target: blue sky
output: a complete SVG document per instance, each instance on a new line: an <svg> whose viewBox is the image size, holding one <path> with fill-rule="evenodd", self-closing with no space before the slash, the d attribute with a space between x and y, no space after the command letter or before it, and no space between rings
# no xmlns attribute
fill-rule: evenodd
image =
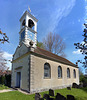
<svg viewBox="0 0 87 100"><path fill-rule="evenodd" d="M38 22L38 41L42 41L42 40L48 33L49 32L55 32L55 33L60 35L63 39L66 44L66 47L65 52L67 56L67 59L73 62L74 63L79 59L83 59L83 57L79 52L79 51L75 49L74 43L81 42L83 41L83 36L82 38L83 30L83 25L85 21L84 20L86 17L86 8L85 10L86 4L86 0L0 0L0 27L3 32L7 33L7 34L9 38L10 43L0 44L0 48L5 52L4 55L7 59L11 59L12 54L16 51L15 50L19 43L19 38L20 24L19 20L22 15L24 11L28 10L28 6L30 6L31 12L39 21ZM8 66L12 66L10 65L8 64Z"/></svg>

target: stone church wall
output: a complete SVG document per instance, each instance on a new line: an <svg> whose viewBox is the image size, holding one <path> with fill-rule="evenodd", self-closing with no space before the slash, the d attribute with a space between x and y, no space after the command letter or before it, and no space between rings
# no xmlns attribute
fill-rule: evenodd
<svg viewBox="0 0 87 100"><path fill-rule="evenodd" d="M14 60L27 53L28 51L28 49L25 44L20 45L22 46L18 46L14 54L13 59Z"/></svg>
<svg viewBox="0 0 87 100"><path fill-rule="evenodd" d="M20 87L21 89L29 91L29 58L30 60L29 53L27 56L23 56L19 58L21 59L18 59L14 61L13 60L13 64L12 67L13 65L12 74L12 80L11 84L13 84L10 86L15 87L16 87L17 77L17 72L21 72L21 80Z"/></svg>
<svg viewBox="0 0 87 100"><path fill-rule="evenodd" d="M58 88L62 88L72 85L73 81L74 82L78 84L79 84L79 69L75 67L68 65L67 65L57 62L51 60L47 60L47 59L32 55L31 56L31 72L32 70L31 74L31 78L30 83L31 81L30 90L31 92L42 91L52 88L54 89ZM45 63L49 63L51 68L51 78L46 78L45 80L44 75L44 65ZM58 68L59 64L62 68L62 78L58 78ZM70 70L70 78L67 78L67 68L71 69ZM76 78L74 78L73 73L73 69L77 70L76 71Z"/></svg>

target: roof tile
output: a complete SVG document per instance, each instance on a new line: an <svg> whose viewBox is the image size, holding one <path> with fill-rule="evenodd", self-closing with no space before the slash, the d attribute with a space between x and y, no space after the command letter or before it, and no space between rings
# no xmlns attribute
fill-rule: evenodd
<svg viewBox="0 0 87 100"><path fill-rule="evenodd" d="M76 67L77 67L77 66L65 58L62 57L52 53L46 50L42 49L38 47L34 50L34 53L44 56L49 57L47 58L51 58L59 62L70 65Z"/></svg>

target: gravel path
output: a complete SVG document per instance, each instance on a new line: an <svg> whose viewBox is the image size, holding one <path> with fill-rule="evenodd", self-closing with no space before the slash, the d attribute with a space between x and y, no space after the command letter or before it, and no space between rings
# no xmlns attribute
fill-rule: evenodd
<svg viewBox="0 0 87 100"><path fill-rule="evenodd" d="M18 89L18 91L24 94L29 95L31 95L27 92L23 91L20 89Z"/></svg>
<svg viewBox="0 0 87 100"><path fill-rule="evenodd" d="M3 89L5 90L0 90L0 93L8 92L12 91L16 91L13 89ZM30 94L26 92L21 90L22 89L18 89L16 90L24 94L29 95L30 95Z"/></svg>
<svg viewBox="0 0 87 100"><path fill-rule="evenodd" d="M3 89L5 90L0 90L0 93L6 92L15 91L12 89Z"/></svg>

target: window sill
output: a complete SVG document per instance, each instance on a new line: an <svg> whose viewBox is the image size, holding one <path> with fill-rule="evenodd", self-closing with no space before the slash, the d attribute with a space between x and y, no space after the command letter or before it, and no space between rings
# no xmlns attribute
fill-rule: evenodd
<svg viewBox="0 0 87 100"><path fill-rule="evenodd" d="M62 77L58 77L58 79L62 79Z"/></svg>
<svg viewBox="0 0 87 100"><path fill-rule="evenodd" d="M72 77L67 77L67 79L70 79Z"/></svg>
<svg viewBox="0 0 87 100"><path fill-rule="evenodd" d="M42 79L51 79L51 77L45 77Z"/></svg>

